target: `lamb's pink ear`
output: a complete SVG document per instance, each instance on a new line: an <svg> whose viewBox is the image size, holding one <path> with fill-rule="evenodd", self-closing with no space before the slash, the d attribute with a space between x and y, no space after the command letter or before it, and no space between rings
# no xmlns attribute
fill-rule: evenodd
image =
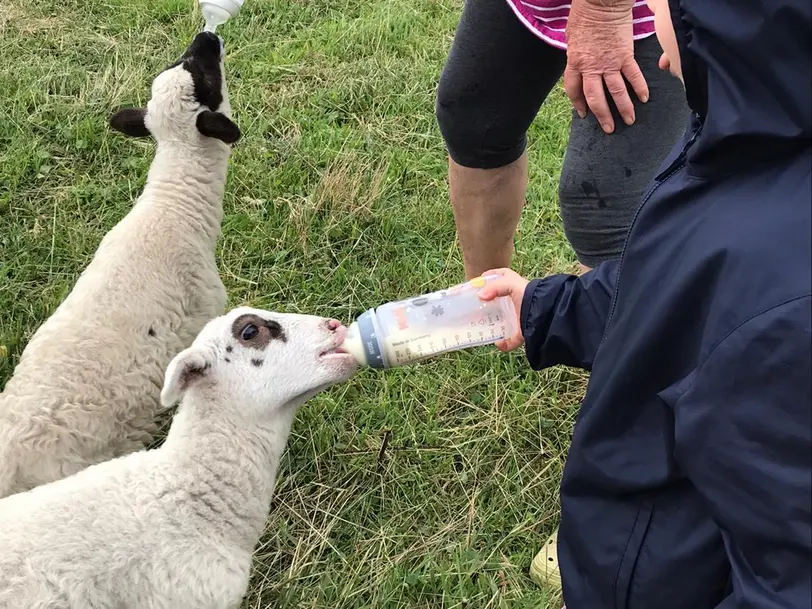
<svg viewBox="0 0 812 609"><path fill-rule="evenodd" d="M170 363L166 371L164 384L161 394L161 402L164 407L170 407L180 402L188 389L206 378L211 370L211 365L207 357L207 353L198 347L193 346L178 354Z"/></svg>
<svg viewBox="0 0 812 609"><path fill-rule="evenodd" d="M131 137L149 137L150 133L145 123L146 109L140 108L126 108L118 111L111 116L109 123L113 129Z"/></svg>

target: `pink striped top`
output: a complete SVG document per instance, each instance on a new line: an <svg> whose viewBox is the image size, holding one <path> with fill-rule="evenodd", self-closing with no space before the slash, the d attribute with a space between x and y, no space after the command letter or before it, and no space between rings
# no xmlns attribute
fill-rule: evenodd
<svg viewBox="0 0 812 609"><path fill-rule="evenodd" d="M557 48L566 49L566 42L565 29L571 5L569 0L506 0L522 22L537 36L549 44ZM634 3L633 12L633 32L635 41L654 34L654 18L647 6L645 0L638 0Z"/></svg>

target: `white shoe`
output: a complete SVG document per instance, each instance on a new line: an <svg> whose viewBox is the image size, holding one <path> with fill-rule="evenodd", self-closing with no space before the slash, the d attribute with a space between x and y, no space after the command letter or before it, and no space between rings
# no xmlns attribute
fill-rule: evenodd
<svg viewBox="0 0 812 609"><path fill-rule="evenodd" d="M547 588L552 588L559 592L562 586L557 553L557 544L558 528L544 545L532 561L529 573L532 580L540 586Z"/></svg>

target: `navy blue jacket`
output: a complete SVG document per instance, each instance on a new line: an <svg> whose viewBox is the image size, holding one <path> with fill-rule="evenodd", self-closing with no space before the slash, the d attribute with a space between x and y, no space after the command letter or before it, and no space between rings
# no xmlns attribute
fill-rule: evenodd
<svg viewBox="0 0 812 609"><path fill-rule="evenodd" d="M812 200L812 61L810 0L671 0L688 100L695 114L684 138L666 162L635 218L621 260L603 264L584 277L556 276L530 283L524 297L521 320L529 360L534 369L563 364L591 370L589 387L576 424L561 487L562 520L559 536L559 556L567 609L788 609L809 609L812 599Z"/></svg>

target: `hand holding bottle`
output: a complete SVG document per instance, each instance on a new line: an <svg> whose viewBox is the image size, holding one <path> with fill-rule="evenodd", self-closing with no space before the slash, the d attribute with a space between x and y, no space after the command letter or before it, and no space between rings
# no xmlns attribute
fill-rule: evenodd
<svg viewBox="0 0 812 609"><path fill-rule="evenodd" d="M490 280L479 292L479 297L483 302L488 302L500 297L509 297L513 303L516 317L515 324L516 332L512 337L496 341L495 346L503 352L511 351L523 345L524 341L520 325L521 308L525 290L529 281L510 269L503 268L488 271L483 275L490 276L499 276Z"/></svg>

